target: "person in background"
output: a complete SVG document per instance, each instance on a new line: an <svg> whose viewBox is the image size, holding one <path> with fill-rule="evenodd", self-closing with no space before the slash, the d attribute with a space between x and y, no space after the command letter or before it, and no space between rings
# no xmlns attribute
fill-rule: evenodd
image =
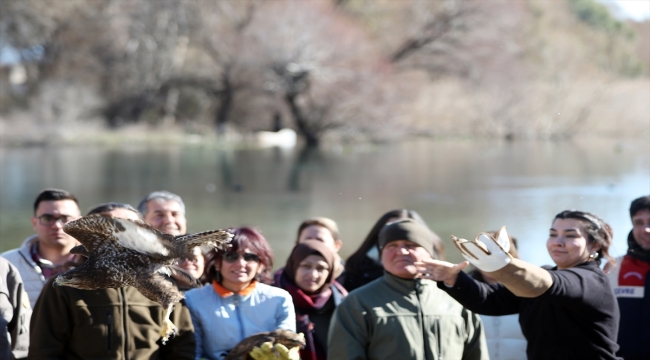
<svg viewBox="0 0 650 360"><path fill-rule="evenodd" d="M491 360L519 360L526 351L527 342L522 333L519 323L519 317L516 313L511 315L497 316L480 315L484 326L489 355ZM489 273L476 268L467 273L473 278L478 281L489 284L495 284L499 282L488 274ZM517 245L516 239L512 236L508 236L510 243L510 248L508 252L513 258L518 258ZM494 230L486 234L496 238L499 235Z"/></svg>
<svg viewBox="0 0 650 360"><path fill-rule="evenodd" d="M194 289L185 293L187 305L190 311L195 330L197 358L223 359L234 346L244 339L256 333L284 329L295 331L296 319L291 297L287 291L265 284L271 281L270 276L273 263L273 255L268 243L261 233L250 227L232 229L233 236L230 247L224 250L213 249L208 253L205 273L210 284L199 289Z"/></svg>
<svg viewBox="0 0 650 360"><path fill-rule="evenodd" d="M497 280L497 284L482 284L460 271L468 265L468 261L457 264L427 259L416 264L423 278L437 280L439 288L445 291L469 309L477 313L496 316L519 313L519 320L523 333L527 340L527 358L531 360L566 359L620 359L615 355L618 348L616 340L619 324L619 310L607 276L600 267L600 261L603 257L610 265L615 261L609 254L612 237L611 227L594 214L573 210L565 210L556 215L550 229L546 247L556 266L548 269L539 267L509 256L497 242L488 237L481 237L482 244L454 238L455 243L465 258Z"/></svg>
<svg viewBox="0 0 650 360"><path fill-rule="evenodd" d="M352 291L384 275L384 270L379 256L378 237L380 230L388 223L401 219L410 218L426 226L426 224L416 211L401 209L389 211L382 215L373 226L361 245L353 254L349 256L345 264L345 278L342 284L347 291ZM444 246L440 238L434 232L430 230L434 240L434 258L445 260Z"/></svg>
<svg viewBox="0 0 650 360"><path fill-rule="evenodd" d="M327 336L330 325L331 316L336 308L347 295L347 291L334 279L332 270L336 261L335 253L323 242L316 240L305 240L294 247L283 270L275 274L275 285L288 291L292 298L296 314L296 332L305 334L306 346L300 352L300 359L305 360L323 360L327 358Z"/></svg>
<svg viewBox="0 0 650 360"><path fill-rule="evenodd" d="M422 279L414 263L433 259L435 241L432 233L426 226L412 219L403 219L388 224L380 231L378 242L382 264L385 271L383 276L349 294L338 307L334 313L328 336L328 359L335 360L358 359L424 359L428 360L451 359L478 360L488 359L488 352L480 318L439 289L434 281Z"/></svg>
<svg viewBox="0 0 650 360"><path fill-rule="evenodd" d="M334 278L341 282L344 277L344 267L343 262L338 253L343 243L340 237L338 226L334 220L323 217L316 217L305 220L299 225L296 243L297 244L301 243L307 240L317 240L322 242L334 252L336 260L333 271Z"/></svg>
<svg viewBox="0 0 650 360"><path fill-rule="evenodd" d="M53 286L54 277L46 285L34 308L30 329L31 333L29 355L29 359L186 359L195 359L195 346L194 331L188 309L181 302L176 304L170 319L178 328L176 336L170 339L165 346L161 344L161 330L166 311L159 304L148 299L135 288L130 286L97 290L83 290L65 286ZM119 203L106 203L93 208L87 215L98 214L137 221L141 220L141 214L130 205Z"/></svg>
<svg viewBox="0 0 650 360"><path fill-rule="evenodd" d="M185 235L187 230L186 207L181 197L168 191L163 190L149 193L138 205L138 209L143 216L145 222L160 231L174 236ZM199 280L203 274L203 266L204 260L199 246L193 250L194 257L191 259L178 258L178 265L191 273ZM188 290L192 288L186 278L173 273L172 278L180 290Z"/></svg>
<svg viewBox="0 0 650 360"><path fill-rule="evenodd" d="M633 227L627 236L628 250L626 255L617 259L620 266L614 269L609 275L610 282L618 301L621 317L617 341L620 346L620 350L617 354L627 360L650 359L650 307L650 196L643 196L632 201L629 211Z"/></svg>
<svg viewBox="0 0 650 360"><path fill-rule="evenodd" d="M68 191L57 189L45 189L39 193L34 203L34 214L31 219L32 225L36 234L29 237L24 241L20 248L7 251L0 255L5 258L17 268L24 282L25 289L29 296L31 306L33 307L44 285L48 279L67 270L67 265L80 259L78 255L70 254L70 250L79 243L63 231L63 227L67 222L80 218L80 211L78 201L76 197Z"/></svg>
<svg viewBox="0 0 650 360"><path fill-rule="evenodd" d="M185 205L181 197L168 191L155 191L147 195L138 205L138 209L144 218L144 222L149 224L156 229L175 236L186 235L187 225Z"/></svg>
<svg viewBox="0 0 650 360"><path fill-rule="evenodd" d="M32 310L27 293L24 290L24 286L18 270L7 260L1 257L0 259L0 358L10 360L19 359L23 359L27 357L29 344L29 326Z"/></svg>
<svg viewBox="0 0 650 360"><path fill-rule="evenodd" d="M195 278L205 285L205 279L204 275L205 265L205 258L202 251L201 247L199 246L193 248L190 258L180 258L178 261L178 267L182 268L191 274ZM179 289L187 291L192 288L189 284L183 281L179 281L176 277L175 280Z"/></svg>

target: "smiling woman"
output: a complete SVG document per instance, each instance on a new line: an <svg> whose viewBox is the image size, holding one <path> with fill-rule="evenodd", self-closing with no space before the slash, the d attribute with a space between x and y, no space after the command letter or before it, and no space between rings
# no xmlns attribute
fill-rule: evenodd
<svg viewBox="0 0 650 360"><path fill-rule="evenodd" d="M568 210L556 215L552 224L547 245L548 252L557 266L553 268L541 268L515 258L507 258L498 269L487 269L482 267L503 250L494 238L480 237L490 251L480 254L480 246L473 247L478 241L470 242L459 238L457 244L464 256L480 269L484 270L501 283L487 284L478 282L460 271L469 263L452 264L440 261L424 261L417 264L423 277L439 281L438 286L469 309L479 314L494 315L506 315L518 313L522 331L528 342L527 359L621 359L616 356L618 348L616 341L619 324L619 314L618 307L606 275L599 265L602 258L608 259L606 268L616 263L607 253L612 241L612 228L596 215L582 211Z"/></svg>
<svg viewBox="0 0 650 360"><path fill-rule="evenodd" d="M305 240L293 247L285 268L275 274L275 285L288 291L292 297L296 312L296 330L305 334L306 346L300 353L301 360L318 360L325 359L327 355L327 339L332 315L336 308L347 294L346 290L335 280L333 270L337 258L334 251L324 242L317 240Z"/></svg>
<svg viewBox="0 0 650 360"><path fill-rule="evenodd" d="M208 254L205 275L210 285L186 292L186 302L192 317L197 345L197 358L223 359L234 346L244 339L257 333L283 329L295 331L295 315L290 295L284 290L267 285L273 262L273 255L268 243L262 234L253 228L243 227L230 230L234 235L230 247L225 250L213 250Z"/></svg>

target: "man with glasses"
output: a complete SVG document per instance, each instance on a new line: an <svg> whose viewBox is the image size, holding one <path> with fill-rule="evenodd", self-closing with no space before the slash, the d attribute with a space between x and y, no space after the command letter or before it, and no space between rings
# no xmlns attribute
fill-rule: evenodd
<svg viewBox="0 0 650 360"><path fill-rule="evenodd" d="M0 255L11 262L18 270L25 284L25 290L28 294L31 305L33 307L47 279L67 270L67 264L76 260L77 255L70 254L70 250L79 243L63 231L64 224L81 217L77 198L68 191L57 189L45 189L37 197L34 203L34 214L31 220L35 234L27 238L23 243L20 248L7 251Z"/></svg>
<svg viewBox="0 0 650 360"><path fill-rule="evenodd" d="M51 279L43 289L42 293L35 306L31 322L29 357L35 359L144 359L149 360L184 359L191 360L195 358L196 344L193 327L189 310L180 303L176 304L171 315L172 322L178 326L178 333L163 346L160 337L166 311L160 305L141 294L135 287L127 286L94 290L83 290L68 286L53 286L54 279ZM97 214L136 221L142 220L140 213L129 204L111 202L95 206L87 215Z"/></svg>

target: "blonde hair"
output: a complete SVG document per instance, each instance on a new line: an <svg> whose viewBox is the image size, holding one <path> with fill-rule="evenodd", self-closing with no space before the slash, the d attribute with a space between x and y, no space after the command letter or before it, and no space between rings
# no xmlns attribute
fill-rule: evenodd
<svg viewBox="0 0 650 360"><path fill-rule="evenodd" d="M327 229L331 234L334 240L340 240L339 230L337 225L335 221L331 219L323 217L315 217L303 221L300 225L297 233L296 244L298 244L300 237L301 232L306 228L314 225L323 227Z"/></svg>

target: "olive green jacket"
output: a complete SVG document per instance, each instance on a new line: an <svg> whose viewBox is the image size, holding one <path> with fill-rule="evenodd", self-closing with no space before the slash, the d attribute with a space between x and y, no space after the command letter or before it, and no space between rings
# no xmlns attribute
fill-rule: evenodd
<svg viewBox="0 0 650 360"><path fill-rule="evenodd" d="M489 357L481 320L477 315L466 309L443 291L437 288L437 284L429 280L407 280L386 273L382 277L350 293L334 313L328 339L328 360L364 359L471 360L487 360Z"/></svg>
<svg viewBox="0 0 650 360"><path fill-rule="evenodd" d="M176 336L170 339L165 346L161 344L161 332L165 311L160 305L146 298L133 287L110 288L101 290L82 290L65 286L53 286L54 278L46 283L36 303L31 320L29 358L34 359L170 359L194 359L196 345L189 310L181 303L177 303L170 319L179 328Z"/></svg>

